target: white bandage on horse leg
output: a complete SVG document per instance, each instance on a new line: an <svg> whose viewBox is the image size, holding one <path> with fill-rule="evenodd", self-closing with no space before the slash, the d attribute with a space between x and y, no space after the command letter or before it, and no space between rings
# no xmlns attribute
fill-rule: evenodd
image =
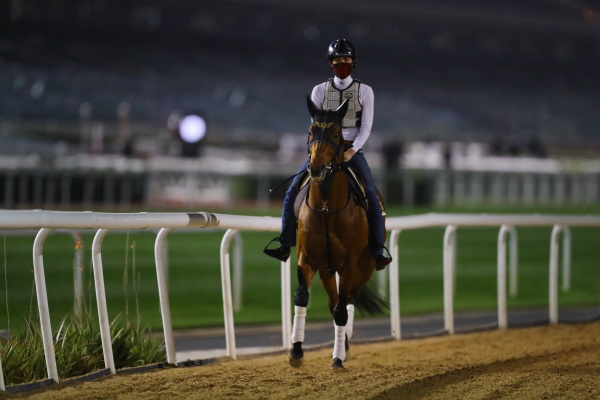
<svg viewBox="0 0 600 400"><path fill-rule="evenodd" d="M333 359L338 358L344 362L346 354L345 346L345 342L346 330L345 326L339 326L335 325L335 337L333 355Z"/></svg>
<svg viewBox="0 0 600 400"><path fill-rule="evenodd" d="M292 343L300 342L304 342L305 330L305 322L307 311L307 307L295 306L295 312L292 333L291 337Z"/></svg>
<svg viewBox="0 0 600 400"><path fill-rule="evenodd" d="M347 305L348 319L345 327L346 329L346 333L349 340L353 335L353 329L354 315L355 307L352 303Z"/></svg>

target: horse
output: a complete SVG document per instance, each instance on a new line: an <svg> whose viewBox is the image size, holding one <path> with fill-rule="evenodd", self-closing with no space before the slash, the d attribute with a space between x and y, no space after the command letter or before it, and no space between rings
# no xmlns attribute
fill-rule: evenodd
<svg viewBox="0 0 600 400"><path fill-rule="evenodd" d="M289 364L293 367L300 367L303 363L303 352L304 330L310 287L315 274L319 273L320 281L328 296L328 305L334 320L335 334L332 369L344 369L343 363L349 348L348 339L352 337L355 306L371 314L381 313L383 302L376 292L366 286L375 269L375 260L369 248L369 227L365 209L355 200L351 190L347 166L343 161L345 147L341 122L348 109L348 101L344 101L337 110L320 110L307 96L307 106L312 119L308 133L309 163L307 167L308 179L308 191L298 211L297 239L298 285L294 296L295 308L292 333L292 347L289 354Z"/></svg>

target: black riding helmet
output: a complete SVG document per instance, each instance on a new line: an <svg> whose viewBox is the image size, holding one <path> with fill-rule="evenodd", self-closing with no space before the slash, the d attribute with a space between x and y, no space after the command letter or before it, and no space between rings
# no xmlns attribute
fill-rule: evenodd
<svg viewBox="0 0 600 400"><path fill-rule="evenodd" d="M348 40L344 39L339 39L332 42L329 46L327 56L327 60L330 61L334 58L339 57L350 57L354 62L356 54L354 47Z"/></svg>

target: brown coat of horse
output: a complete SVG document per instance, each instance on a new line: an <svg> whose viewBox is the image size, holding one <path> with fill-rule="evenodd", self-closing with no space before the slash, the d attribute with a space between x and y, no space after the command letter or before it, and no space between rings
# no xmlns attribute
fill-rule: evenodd
<svg viewBox="0 0 600 400"><path fill-rule="evenodd" d="M349 104L345 102L335 111L319 110L308 97L308 108L314 122L309 126L309 156L308 172L310 177L308 194L299 211L297 252L299 285L295 294L295 313L292 337L293 346L290 352L290 365L295 366L301 365L303 354L301 345L304 338L304 322L309 295L308 290L316 273L319 272L321 283L329 297L329 307L334 319L336 331L332 368L341 368L352 332L355 303L359 308L365 301L373 305L379 300L373 300L374 293L365 288L375 269L374 257L369 248L368 222L365 210L357 204L351 194L347 175L343 169L344 140L342 134L341 122Z"/></svg>

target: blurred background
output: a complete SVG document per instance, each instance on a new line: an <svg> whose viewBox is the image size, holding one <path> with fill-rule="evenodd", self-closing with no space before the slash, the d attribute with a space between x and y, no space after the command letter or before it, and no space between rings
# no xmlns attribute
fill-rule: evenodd
<svg viewBox="0 0 600 400"><path fill-rule="evenodd" d="M505 204L597 204L600 197L600 112L600 4L590 0L453 0L302 1L246 0L193 1L189 0L9 0L0 3L0 208L103 209L144 210L245 205L262 209L280 203L284 190L269 193L269 189L294 173L306 155L306 130L310 121L304 100L314 85L333 76L325 58L328 44L339 37L349 39L357 48L357 66L352 76L374 87L376 102L374 129L364 150L388 204L406 206Z"/></svg>

